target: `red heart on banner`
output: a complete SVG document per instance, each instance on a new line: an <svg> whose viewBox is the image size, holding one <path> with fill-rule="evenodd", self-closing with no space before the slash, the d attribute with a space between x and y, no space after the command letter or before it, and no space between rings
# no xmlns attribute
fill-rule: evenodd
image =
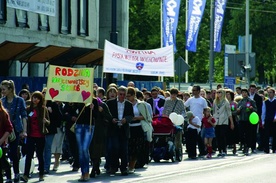
<svg viewBox="0 0 276 183"><path fill-rule="evenodd" d="M89 92L87 92L83 90L81 93L83 100L84 101L88 98L90 97L91 93Z"/></svg>
<svg viewBox="0 0 276 183"><path fill-rule="evenodd" d="M55 88L50 88L49 92L51 97L52 97L52 99L59 94L59 91L54 89Z"/></svg>

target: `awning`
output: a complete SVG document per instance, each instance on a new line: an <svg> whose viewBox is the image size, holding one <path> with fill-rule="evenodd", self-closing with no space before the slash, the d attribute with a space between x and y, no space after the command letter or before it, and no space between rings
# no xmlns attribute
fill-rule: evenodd
<svg viewBox="0 0 276 183"><path fill-rule="evenodd" d="M34 46L38 43L18 43L6 41L0 44L0 61L19 60L20 62L33 63L44 63L49 62L49 64L65 66L80 65L102 65L103 55L103 50L97 49L84 48L76 47L63 47L51 45L44 47Z"/></svg>
<svg viewBox="0 0 276 183"><path fill-rule="evenodd" d="M5 61L14 60L18 55L23 53L33 48L38 43L17 43L6 41L5 41L0 44L0 61Z"/></svg>

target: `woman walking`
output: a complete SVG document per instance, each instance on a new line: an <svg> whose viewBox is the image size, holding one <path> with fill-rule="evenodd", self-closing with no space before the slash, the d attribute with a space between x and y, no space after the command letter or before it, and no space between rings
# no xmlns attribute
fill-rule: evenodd
<svg viewBox="0 0 276 183"><path fill-rule="evenodd" d="M44 160L43 155L45 144L45 135L47 132L45 125L49 125L50 124L48 112L47 108L44 105L44 98L41 92L37 91L32 94L30 107L27 108L28 118L27 125L28 123L28 134L26 146L27 146L26 158L24 174L20 179L24 182L28 182L29 173L30 173L31 162L34 155L34 151L36 151L36 155L38 159L39 167L38 165L39 175L39 181L44 181Z"/></svg>
<svg viewBox="0 0 276 183"><path fill-rule="evenodd" d="M217 142L219 152L218 156L222 156L223 157L225 156L227 151L226 150L227 146L226 135L228 130L229 120L230 122L230 128L233 129L234 129L234 125L231 111L229 102L226 98L226 93L224 89L218 89L216 93L216 96L213 105L213 117L214 117L216 121L216 125L215 129Z"/></svg>
<svg viewBox="0 0 276 183"><path fill-rule="evenodd" d="M90 160L89 151L89 147L93 137L95 120L97 118L98 114L98 103L96 98L93 98L92 104L91 104L87 106L83 105L79 105L79 111L81 111L75 125L75 132L79 153L79 162L81 170L81 178L77 181L82 182L88 182L90 177L89 174L89 164Z"/></svg>
<svg viewBox="0 0 276 183"><path fill-rule="evenodd" d="M13 163L14 181L15 182L19 182L20 177L19 170L19 160L20 158L18 152L19 141L21 138L25 138L27 135L26 130L27 132L27 124L26 120L27 116L26 109L26 105L24 99L15 95L15 86L13 81L11 80L5 80L1 82L1 91L3 98L1 99L4 107L7 111L10 117L10 119L14 128L15 136L16 134L16 139L12 142L10 142L9 147L9 151L8 155L11 160Z"/></svg>

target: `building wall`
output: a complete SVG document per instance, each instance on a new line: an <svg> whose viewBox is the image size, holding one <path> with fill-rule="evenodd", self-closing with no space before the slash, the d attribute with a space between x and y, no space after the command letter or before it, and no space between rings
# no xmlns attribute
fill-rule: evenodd
<svg viewBox="0 0 276 183"><path fill-rule="evenodd" d="M111 28L111 4L110 0L56 0L56 16L49 16L6 7L4 1L0 1L0 28L0 43L7 41L32 43L37 41L38 45L44 47L49 45L64 46L70 46L88 48L104 48L104 39L110 39L109 35ZM117 16L118 44L127 47L128 45L128 0L117 0ZM9 76L20 76L21 73L24 76L44 76L44 64L33 64L30 66L25 66L22 73L20 72L22 65L17 61L10 61ZM95 77L102 76L101 67L97 67Z"/></svg>

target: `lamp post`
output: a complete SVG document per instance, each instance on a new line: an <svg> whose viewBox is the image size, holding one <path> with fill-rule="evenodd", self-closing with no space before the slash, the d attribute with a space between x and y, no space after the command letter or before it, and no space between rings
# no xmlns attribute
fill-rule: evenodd
<svg viewBox="0 0 276 183"><path fill-rule="evenodd" d="M117 39L118 33L116 29L117 29L117 0L112 0L111 9L111 25L110 40L112 43L117 44ZM106 82L107 88L110 83L114 82L113 79L113 73L106 73Z"/></svg>
<svg viewBox="0 0 276 183"><path fill-rule="evenodd" d="M251 67L249 61L249 0L246 0L246 19L245 36L245 71L246 83L249 87L250 83L250 77L249 72Z"/></svg>

